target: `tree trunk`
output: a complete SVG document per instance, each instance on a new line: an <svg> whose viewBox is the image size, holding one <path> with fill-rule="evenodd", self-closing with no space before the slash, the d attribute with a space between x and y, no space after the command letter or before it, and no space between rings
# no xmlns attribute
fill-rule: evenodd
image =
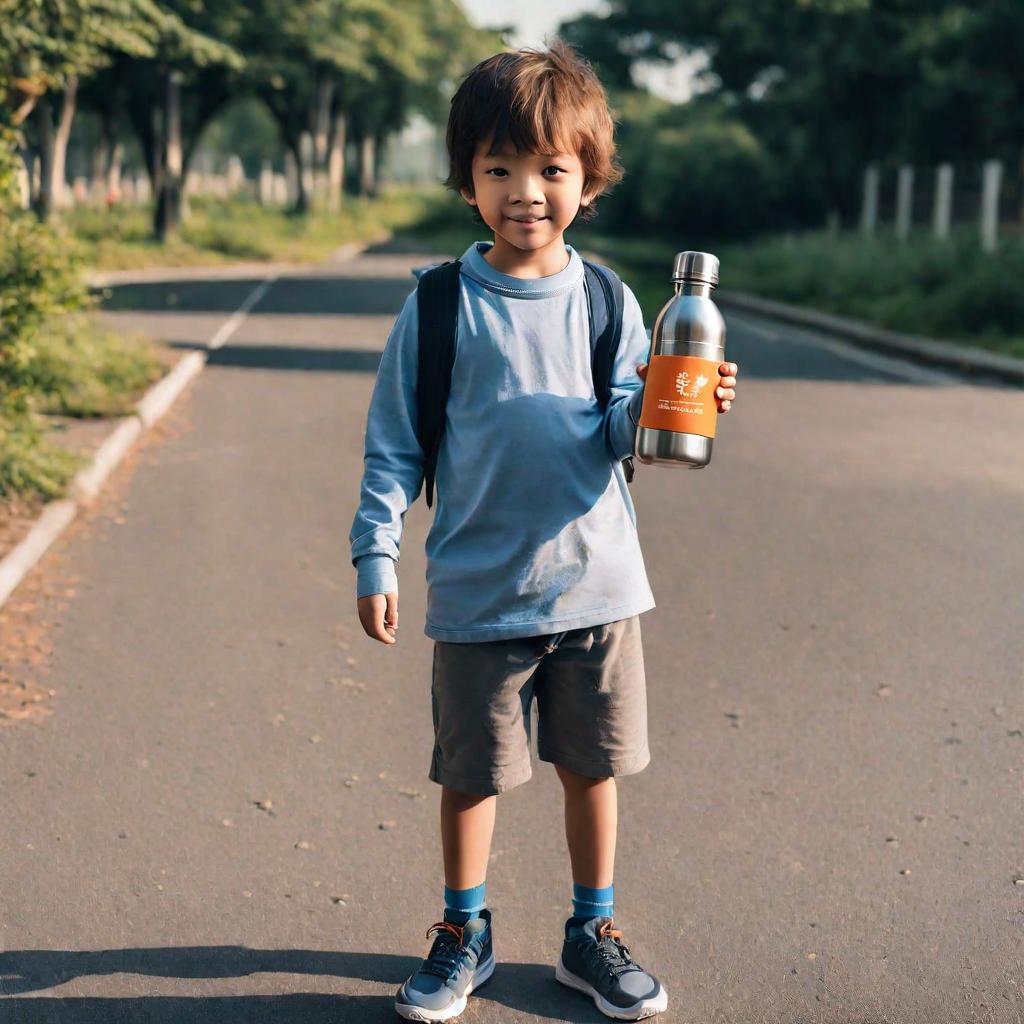
<svg viewBox="0 0 1024 1024"><path fill-rule="evenodd" d="M374 137L375 141L374 150L374 194L378 193L383 183L382 179L384 163L386 157L387 137L384 133L377 133Z"/></svg>
<svg viewBox="0 0 1024 1024"><path fill-rule="evenodd" d="M360 185L360 194L364 196L374 195L376 191L375 168L375 140L372 134L368 132L359 141L360 171L359 181Z"/></svg>
<svg viewBox="0 0 1024 1024"><path fill-rule="evenodd" d="M107 106L100 111L101 127L101 139L93 154L93 195L98 201L115 202L120 198L121 183L121 168L123 157L123 145L117 138L113 114L111 107Z"/></svg>
<svg viewBox="0 0 1024 1024"><path fill-rule="evenodd" d="M154 215L154 231L162 243L180 228L182 207L182 182L183 162L182 157L180 100L181 76L179 72L173 71L167 75L164 115L164 141L162 167L162 180Z"/></svg>
<svg viewBox="0 0 1024 1024"><path fill-rule="evenodd" d="M65 184L67 148L76 107L77 91L79 80L77 75L72 75L68 77L65 91L63 95L59 118L54 137L51 194L54 207L58 209L66 206L66 188Z"/></svg>
<svg viewBox="0 0 1024 1024"><path fill-rule="evenodd" d="M1024 150L1021 150L1019 162L1019 175L1018 180L1019 184L1018 203L1018 217L1019 225L1024 229Z"/></svg>
<svg viewBox="0 0 1024 1024"><path fill-rule="evenodd" d="M45 223L50 217L53 205L52 196L54 145L54 137L52 111L52 105L49 95L43 94L37 101L35 112L39 128L39 184L32 201L33 208L39 220Z"/></svg>
<svg viewBox="0 0 1024 1024"><path fill-rule="evenodd" d="M118 139L109 150L109 157L106 167L106 187L105 198L108 203L119 201L121 193L121 177L124 146Z"/></svg>
<svg viewBox="0 0 1024 1024"><path fill-rule="evenodd" d="M306 187L306 175L303 160L303 147L301 143L302 134L293 134L286 141L287 148L291 152L295 162L296 174L296 198L291 213L298 215L307 213L309 209L309 197Z"/></svg>
<svg viewBox="0 0 1024 1024"><path fill-rule="evenodd" d="M330 209L335 210L340 208L344 186L346 131L347 126L346 115L338 108L332 120L329 148L328 167L328 199Z"/></svg>
<svg viewBox="0 0 1024 1024"><path fill-rule="evenodd" d="M328 162L329 140L331 125L331 111L334 83L329 77L325 76L318 81L312 122L313 140L313 190L318 199L322 197L328 182Z"/></svg>

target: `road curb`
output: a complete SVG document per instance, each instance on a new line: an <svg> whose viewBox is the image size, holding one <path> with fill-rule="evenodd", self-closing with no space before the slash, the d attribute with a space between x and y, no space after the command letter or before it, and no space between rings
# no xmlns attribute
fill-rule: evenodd
<svg viewBox="0 0 1024 1024"><path fill-rule="evenodd" d="M187 385L202 370L206 360L206 353L190 352L180 358L172 369L151 387L136 405L134 411L123 418L97 449L89 463L76 473L68 487L67 496L48 502L27 535L0 561L0 608L4 605L16 588L76 517L80 509L96 496L111 473L121 462L137 441L170 407Z"/></svg>
<svg viewBox="0 0 1024 1024"><path fill-rule="evenodd" d="M724 308L754 313L801 326L818 328L854 342L863 347L903 356L925 363L955 369L974 376L999 379L1024 386L1024 360L959 345L952 342L909 335L874 326L854 319L738 292L716 292L714 300Z"/></svg>

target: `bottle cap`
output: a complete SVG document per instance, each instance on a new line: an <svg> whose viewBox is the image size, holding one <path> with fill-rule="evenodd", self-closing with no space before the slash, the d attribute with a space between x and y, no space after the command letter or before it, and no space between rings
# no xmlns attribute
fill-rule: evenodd
<svg viewBox="0 0 1024 1024"><path fill-rule="evenodd" d="M672 277L673 282L684 281L696 281L716 286L719 281L719 260L714 254L697 251L683 251L675 255Z"/></svg>

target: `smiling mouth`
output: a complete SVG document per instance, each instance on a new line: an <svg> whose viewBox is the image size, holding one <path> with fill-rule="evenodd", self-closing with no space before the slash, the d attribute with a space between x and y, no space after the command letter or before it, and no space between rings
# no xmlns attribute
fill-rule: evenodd
<svg viewBox="0 0 1024 1024"><path fill-rule="evenodd" d="M520 223L535 223L540 221L550 219L546 217L532 217L528 218L512 217L511 220Z"/></svg>

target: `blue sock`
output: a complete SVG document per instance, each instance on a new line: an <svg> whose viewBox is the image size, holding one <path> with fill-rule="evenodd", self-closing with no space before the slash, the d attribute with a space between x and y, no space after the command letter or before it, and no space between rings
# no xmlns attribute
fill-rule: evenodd
<svg viewBox="0 0 1024 1024"><path fill-rule="evenodd" d="M573 890L573 908L574 916L581 919L588 919L596 917L612 917L614 909L614 885L610 885L604 888L594 888L574 883Z"/></svg>
<svg viewBox="0 0 1024 1024"><path fill-rule="evenodd" d="M485 896L486 882L472 888L457 890L444 886L444 899L445 903L444 920L459 925L464 925L471 919L481 916L480 911L486 908Z"/></svg>

